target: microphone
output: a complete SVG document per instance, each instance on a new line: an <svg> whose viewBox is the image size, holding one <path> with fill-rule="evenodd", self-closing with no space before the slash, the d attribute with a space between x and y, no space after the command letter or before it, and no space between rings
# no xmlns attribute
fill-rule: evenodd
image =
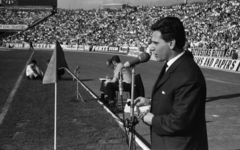
<svg viewBox="0 0 240 150"><path fill-rule="evenodd" d="M78 65L74 71L74 74L77 72L80 67Z"/></svg>
<svg viewBox="0 0 240 150"><path fill-rule="evenodd" d="M124 67L131 67L140 63L143 63L149 61L150 57L150 55L148 53L144 52L142 53L138 56L139 57L134 58L131 60L124 63Z"/></svg>

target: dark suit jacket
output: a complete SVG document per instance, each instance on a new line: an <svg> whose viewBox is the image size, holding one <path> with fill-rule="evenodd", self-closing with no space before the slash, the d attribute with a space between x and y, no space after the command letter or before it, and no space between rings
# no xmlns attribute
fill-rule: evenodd
<svg viewBox="0 0 240 150"><path fill-rule="evenodd" d="M205 114L206 92L206 86L205 79L200 69L191 56L185 53L170 66L160 81L155 83L154 87L152 92L151 111L154 115L152 122L151 131L151 146L152 150L207 150L208 148L206 125Z"/></svg>
<svg viewBox="0 0 240 150"><path fill-rule="evenodd" d="M135 75L135 84L134 88L135 86L134 93L134 99L135 99L140 96L143 97L145 96L145 91L141 76L142 75L139 74Z"/></svg>

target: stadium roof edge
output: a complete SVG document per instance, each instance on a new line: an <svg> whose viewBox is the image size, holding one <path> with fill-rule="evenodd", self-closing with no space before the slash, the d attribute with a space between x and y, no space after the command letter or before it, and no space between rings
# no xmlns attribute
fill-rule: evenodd
<svg viewBox="0 0 240 150"><path fill-rule="evenodd" d="M51 10L56 7L50 6L0 6L0 9L17 9L22 10L20 9L25 10L37 10L35 9L44 10L42 9L47 10Z"/></svg>

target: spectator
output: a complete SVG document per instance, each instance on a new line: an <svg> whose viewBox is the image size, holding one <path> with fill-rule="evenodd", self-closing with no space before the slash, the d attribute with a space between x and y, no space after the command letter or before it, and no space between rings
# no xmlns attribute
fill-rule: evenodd
<svg viewBox="0 0 240 150"><path fill-rule="evenodd" d="M108 80L113 79L111 78L107 75L105 79L103 80L101 80L101 84L100 89L101 93L100 97L100 101L104 102L103 103L108 105L108 101L106 100L107 92L106 94L107 90L106 92L106 86L104 84L105 81ZM108 58L106 62L107 67L108 67L113 70L114 70L114 66L112 62L112 59L110 58Z"/></svg>
<svg viewBox="0 0 240 150"><path fill-rule="evenodd" d="M43 78L43 73L39 68L37 65L37 61L33 59L29 65L27 66L26 71L26 77L31 80L35 79L39 79L42 80Z"/></svg>
<svg viewBox="0 0 240 150"><path fill-rule="evenodd" d="M104 84L106 87L106 91L107 99L109 103L111 108L115 108L117 102L116 95L116 91L119 91L119 80L121 76L122 81L120 81L122 85L123 90L126 91L131 91L131 70L128 68L123 68L123 64L122 64L120 59L118 55L114 55L112 58L112 62L114 66L114 75L112 79L107 79L104 83Z"/></svg>

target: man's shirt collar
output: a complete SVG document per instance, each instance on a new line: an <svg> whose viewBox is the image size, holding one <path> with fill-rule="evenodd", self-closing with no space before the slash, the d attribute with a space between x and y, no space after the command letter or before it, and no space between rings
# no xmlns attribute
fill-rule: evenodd
<svg viewBox="0 0 240 150"><path fill-rule="evenodd" d="M178 59L186 52L184 50L183 52L179 54L167 62L167 65L166 72L170 66Z"/></svg>

